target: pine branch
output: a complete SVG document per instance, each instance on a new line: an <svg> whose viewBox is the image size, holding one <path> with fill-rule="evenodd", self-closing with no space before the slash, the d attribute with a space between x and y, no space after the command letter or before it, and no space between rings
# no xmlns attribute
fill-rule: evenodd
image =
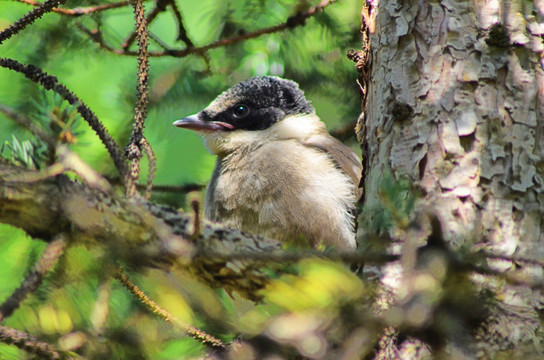
<svg viewBox="0 0 544 360"><path fill-rule="evenodd" d="M65 2L67 0L48 0L42 4L31 11L18 20L12 25L1 32L0 33L0 45L7 39L16 34L22 30L27 26L31 24L36 20L40 18L46 13L52 11L52 9Z"/></svg>
<svg viewBox="0 0 544 360"><path fill-rule="evenodd" d="M36 291L39 286L42 282L44 277L53 267L64 252L67 242L65 234L61 233L50 243L47 246L40 257L38 261L27 275L21 284L0 306L0 323L11 315L20 305L27 295Z"/></svg>
<svg viewBox="0 0 544 360"><path fill-rule="evenodd" d="M115 274L115 278L120 281L125 288L142 304L151 312L167 322L181 329L190 337L204 344L213 348L225 349L226 347L220 340L206 333L205 332L190 325L182 322L174 317L166 310L161 307L144 293L138 286L133 283L123 271L119 271Z"/></svg>
<svg viewBox="0 0 544 360"><path fill-rule="evenodd" d="M44 72L39 68L32 65L24 65L15 60L7 58L0 58L0 66L23 74L28 79L42 86L47 90L51 90L58 94L71 105L76 105L78 112L82 117L91 127L96 133L108 151L119 173L123 176L126 172L126 166L124 158L119 147L103 125L92 111L72 92L65 86L58 82L57 78Z"/></svg>

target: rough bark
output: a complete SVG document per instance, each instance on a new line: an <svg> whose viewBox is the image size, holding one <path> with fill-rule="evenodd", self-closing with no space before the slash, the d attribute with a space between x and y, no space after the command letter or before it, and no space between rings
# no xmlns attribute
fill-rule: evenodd
<svg viewBox="0 0 544 360"><path fill-rule="evenodd" d="M543 47L542 43L544 6L543 1L407 1L383 0L375 3L375 31L371 34L372 62L366 115L360 119L359 129L366 128L365 140L367 149L367 171L364 183L367 205L377 202L384 173L391 173L397 179L406 177L425 193L423 203L439 211L446 241L454 248L481 247L496 254L537 259L544 259L544 190L543 186L544 96ZM501 284L487 285L503 299L503 306L510 310L498 311L492 326L481 331L493 339L485 340L482 353L489 354L489 347L504 349L512 347L521 342L538 342L541 335L537 312L543 308L544 298L540 290ZM489 263L503 272L520 266L514 262L497 260ZM541 276L542 268L524 265L527 277Z"/></svg>
<svg viewBox="0 0 544 360"><path fill-rule="evenodd" d="M279 245L275 242L240 232L203 219L200 232L195 233L193 217L170 208L141 200L130 200L72 181L63 175L44 178L36 177L36 172L25 170L0 162L0 222L21 228L31 236L51 241L56 234L67 233L72 243L102 246L108 255L107 259L113 264L123 263L133 268L152 267L168 268L173 265L185 269L203 281L215 287L222 287L229 291L235 291L251 299L260 299L259 291L268 283L269 275L260 271L261 263L251 258L251 254L268 253L279 249ZM248 260L220 260L231 254L233 250L247 254Z"/></svg>

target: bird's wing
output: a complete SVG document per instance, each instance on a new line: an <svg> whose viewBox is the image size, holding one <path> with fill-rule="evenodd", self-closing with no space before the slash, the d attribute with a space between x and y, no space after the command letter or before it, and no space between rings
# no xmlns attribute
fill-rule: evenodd
<svg viewBox="0 0 544 360"><path fill-rule="evenodd" d="M317 149L326 153L335 163L339 168L351 178L356 188L358 188L362 172L362 165L361 161L358 157L352 150L337 139L327 134L317 134L309 137L302 141L303 145Z"/></svg>

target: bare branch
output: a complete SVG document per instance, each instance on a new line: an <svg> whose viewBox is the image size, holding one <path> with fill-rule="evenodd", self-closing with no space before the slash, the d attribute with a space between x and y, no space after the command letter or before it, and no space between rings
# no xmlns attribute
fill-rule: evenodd
<svg viewBox="0 0 544 360"><path fill-rule="evenodd" d="M57 13L64 15L76 17L90 14L108 10L127 6L131 4L131 1L122 1L120 2L100 5L89 7L81 7L70 9L57 8L57 7L52 8L51 11ZM34 6L38 6L42 5L42 3L32 0L16 0L16 1ZM151 1L147 0L145 1Z"/></svg>
<svg viewBox="0 0 544 360"><path fill-rule="evenodd" d="M259 37L263 35L274 33L304 25L307 19L321 12L326 7L337 0L326 0L306 11L300 12L288 18L287 21L281 24L231 38L223 39L217 41L201 47L189 47L185 49L173 49L161 51L150 51L148 54L149 57L160 57L165 56L180 57L184 57L191 54L203 54L207 51L213 49L242 42L246 40ZM140 54L138 52L125 49L116 49L106 44L101 34L98 30L90 30L79 24L80 29L89 35L90 38L98 44L102 48L117 55L135 56Z"/></svg>

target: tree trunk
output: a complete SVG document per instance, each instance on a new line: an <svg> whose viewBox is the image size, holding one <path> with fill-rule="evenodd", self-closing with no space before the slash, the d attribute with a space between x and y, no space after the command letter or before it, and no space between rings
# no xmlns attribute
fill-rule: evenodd
<svg viewBox="0 0 544 360"><path fill-rule="evenodd" d="M366 149L364 189L366 194L365 207L379 203L384 176L389 173L397 180L407 177L423 194L424 206L433 209L441 220L442 236L452 248L484 249L508 259L489 261L489 265L499 271L522 270L527 277L540 275L541 269L526 262L507 261L512 257L543 260L544 170L544 83L542 45L544 2L483 0L465 2L449 0L431 1L406 1L382 0L373 3L373 14L370 22L371 66L365 116L360 119L359 129L365 127L364 140ZM480 285L490 287L502 300L501 309L510 309L495 315L502 319L483 331L500 343L501 350L522 343L537 342L539 327L536 310L542 310L543 298L540 290L524 285L515 286L496 283ZM488 353L489 341L480 354Z"/></svg>

